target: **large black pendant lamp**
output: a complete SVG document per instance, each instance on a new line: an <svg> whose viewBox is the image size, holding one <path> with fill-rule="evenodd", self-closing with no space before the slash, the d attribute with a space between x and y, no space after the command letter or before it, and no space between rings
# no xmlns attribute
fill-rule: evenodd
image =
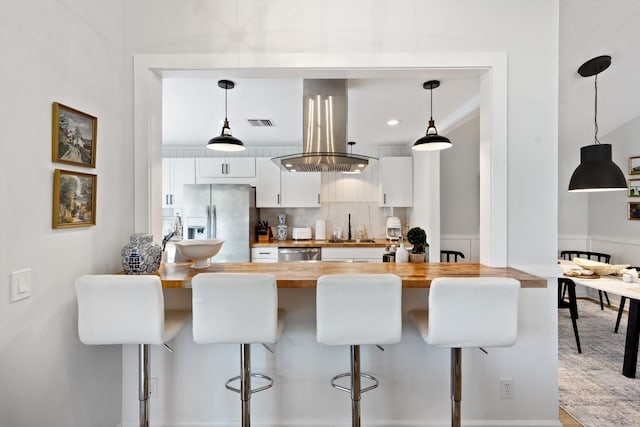
<svg viewBox="0 0 640 427"><path fill-rule="evenodd" d="M424 83L422 88L430 90L430 117L426 131L426 135L420 138L413 144L412 149L418 151L433 151L446 149L451 147L452 145L451 141L447 138L438 134L432 115L433 105L433 89L439 87L440 81L436 80L432 80Z"/></svg>
<svg viewBox="0 0 640 427"><path fill-rule="evenodd" d="M227 90L235 87L234 82L229 80L218 80L218 87L225 89L225 117L221 135L215 137L209 140L206 147L209 149L219 151L242 151L247 149L243 144L242 141L232 136L231 131L227 117Z"/></svg>
<svg viewBox="0 0 640 427"><path fill-rule="evenodd" d="M612 144L601 144L598 138L597 109L597 78L599 73L607 69L611 63L611 57L606 55L594 58L586 62L578 69L578 73L583 77L595 76L595 108L594 121L595 125L594 144L581 147L580 154L580 164L572 174L568 188L569 192L592 192L622 190L627 190L626 180L622 171L612 160Z"/></svg>

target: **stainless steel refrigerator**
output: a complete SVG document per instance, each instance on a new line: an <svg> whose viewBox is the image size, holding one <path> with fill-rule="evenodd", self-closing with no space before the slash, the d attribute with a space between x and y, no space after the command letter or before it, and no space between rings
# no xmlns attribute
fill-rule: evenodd
<svg viewBox="0 0 640 427"><path fill-rule="evenodd" d="M258 213L255 202L255 187L241 184L186 184L184 188L183 220L184 238L189 239L202 239L217 238L225 241L219 253L213 258L213 262L250 262L250 243L256 239L255 229L258 219Z"/></svg>

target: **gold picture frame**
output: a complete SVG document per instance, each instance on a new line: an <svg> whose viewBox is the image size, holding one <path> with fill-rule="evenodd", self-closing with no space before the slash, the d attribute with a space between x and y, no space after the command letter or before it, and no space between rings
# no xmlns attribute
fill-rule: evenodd
<svg viewBox="0 0 640 427"><path fill-rule="evenodd" d="M88 114L54 101L52 115L52 162L62 163L91 168L95 168L96 162L96 152L97 118Z"/></svg>
<svg viewBox="0 0 640 427"><path fill-rule="evenodd" d="M628 197L632 197L635 198L640 197L640 179L629 179L628 182L629 182L628 187Z"/></svg>
<svg viewBox="0 0 640 427"><path fill-rule="evenodd" d="M639 175L640 173L640 156L629 157L629 175Z"/></svg>
<svg viewBox="0 0 640 427"><path fill-rule="evenodd" d="M640 220L640 202L628 202L628 219L631 220Z"/></svg>
<svg viewBox="0 0 640 427"><path fill-rule="evenodd" d="M96 225L96 205L97 175L90 174L67 170L55 169L54 174L53 205L52 226L54 229L65 228L89 226Z"/></svg>

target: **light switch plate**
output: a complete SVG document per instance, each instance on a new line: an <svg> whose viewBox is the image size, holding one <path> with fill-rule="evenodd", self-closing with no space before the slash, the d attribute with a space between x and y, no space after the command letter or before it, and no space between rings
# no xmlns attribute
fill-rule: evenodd
<svg viewBox="0 0 640 427"><path fill-rule="evenodd" d="M29 268L27 269L20 270L11 273L11 290L10 301L14 302L31 297L32 292L31 273L31 269Z"/></svg>

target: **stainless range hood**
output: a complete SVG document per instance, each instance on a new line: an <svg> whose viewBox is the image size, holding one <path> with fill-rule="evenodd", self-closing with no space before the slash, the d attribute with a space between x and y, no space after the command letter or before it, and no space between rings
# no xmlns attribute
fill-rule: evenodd
<svg viewBox="0 0 640 427"><path fill-rule="evenodd" d="M347 152L347 80L339 79L328 79L324 80L303 80L303 152L274 158L271 160L284 170L292 172L332 172L355 173L361 172L368 165L369 160L377 158Z"/></svg>

